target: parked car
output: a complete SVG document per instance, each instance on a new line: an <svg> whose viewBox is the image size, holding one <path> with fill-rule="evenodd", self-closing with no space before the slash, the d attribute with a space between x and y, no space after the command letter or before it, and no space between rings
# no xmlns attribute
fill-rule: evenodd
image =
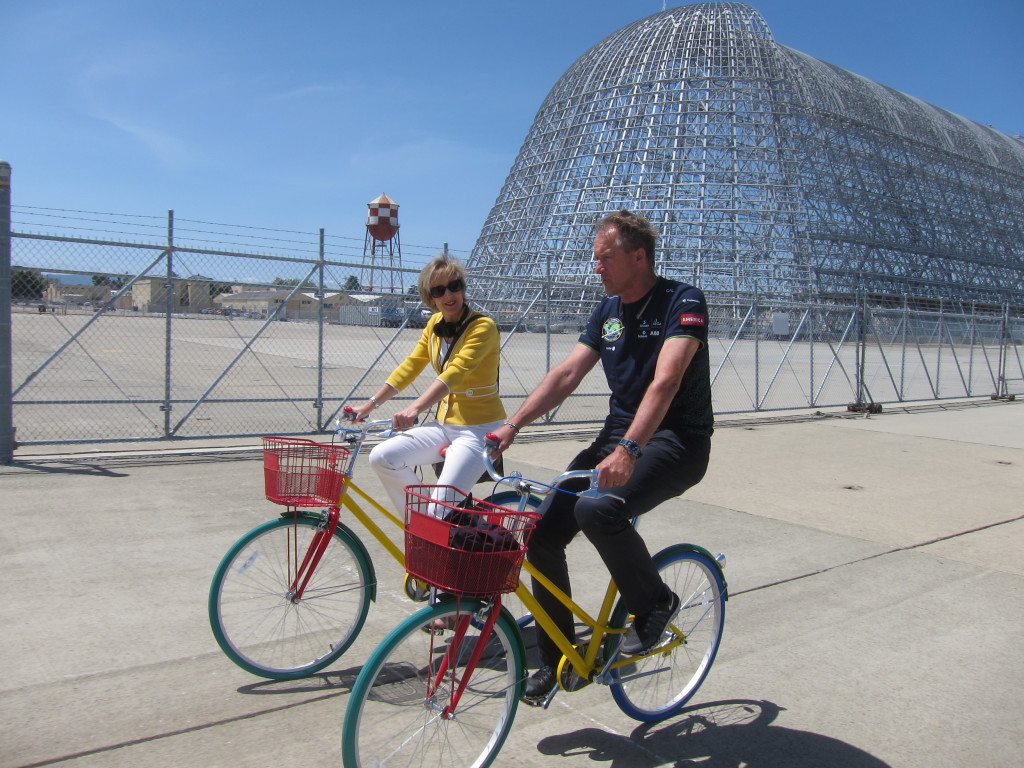
<svg viewBox="0 0 1024 768"><path fill-rule="evenodd" d="M388 306L381 308L381 316L380 325L387 327L400 327L403 323L412 328L423 328L431 315L430 310L420 307L409 307Z"/></svg>
<svg viewBox="0 0 1024 768"><path fill-rule="evenodd" d="M428 309L424 307L409 309L409 326L417 328L422 328L426 326L427 322L433 313Z"/></svg>
<svg viewBox="0 0 1024 768"><path fill-rule="evenodd" d="M381 308L380 317L380 325L386 327L399 327L405 320L405 313L403 308L395 306L386 306Z"/></svg>
<svg viewBox="0 0 1024 768"><path fill-rule="evenodd" d="M545 319L532 320L525 324L525 329L534 333L546 333L550 327L550 333L564 333L577 334L582 332L585 328L585 321L578 317L572 316L564 316L560 317L552 317L549 322Z"/></svg>

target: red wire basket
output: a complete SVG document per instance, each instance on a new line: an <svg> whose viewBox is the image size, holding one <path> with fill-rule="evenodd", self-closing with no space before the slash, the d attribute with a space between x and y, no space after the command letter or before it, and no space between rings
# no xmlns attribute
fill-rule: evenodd
<svg viewBox="0 0 1024 768"><path fill-rule="evenodd" d="M467 596L495 595L514 591L517 587L528 540L539 517L532 511L518 512L475 499L450 486L417 485L406 487L406 522L405 526L406 570L413 576L451 594ZM438 489L444 489L446 498L454 498L450 501L438 501L431 496Z"/></svg>
<svg viewBox="0 0 1024 768"><path fill-rule="evenodd" d="M343 466L349 455L348 447L317 443L308 439L281 437L263 437L265 495L272 503L297 507L332 505L337 504L344 479Z"/></svg>

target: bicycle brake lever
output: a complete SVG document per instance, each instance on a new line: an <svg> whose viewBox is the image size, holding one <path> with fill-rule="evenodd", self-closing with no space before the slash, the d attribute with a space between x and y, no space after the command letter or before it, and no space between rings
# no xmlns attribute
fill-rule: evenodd
<svg viewBox="0 0 1024 768"><path fill-rule="evenodd" d="M584 491L579 492L577 495L582 498L595 499L610 497L625 503L624 497L610 492L601 490L595 486Z"/></svg>
<svg viewBox="0 0 1024 768"><path fill-rule="evenodd" d="M584 491L578 492L578 496L582 498L597 499L609 496L625 503L625 498L620 495L601 490L598 485L598 480L599 472L595 467L592 471L590 482L590 487Z"/></svg>

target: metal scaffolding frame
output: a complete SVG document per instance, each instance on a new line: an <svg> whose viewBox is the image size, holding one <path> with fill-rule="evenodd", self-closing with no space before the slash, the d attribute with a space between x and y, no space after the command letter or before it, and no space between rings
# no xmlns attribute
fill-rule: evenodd
<svg viewBox="0 0 1024 768"><path fill-rule="evenodd" d="M776 43L763 17L742 3L703 3L669 9L629 24L593 46L567 70L544 99L468 261L486 296L525 307L542 299L548 312L579 314L590 308L601 291L591 265L592 225L604 214L624 207L645 214L660 231L658 271L737 301L844 301L869 299L885 307L913 297L924 307L941 299L971 305L1024 305L1024 144L1011 137Z"/></svg>

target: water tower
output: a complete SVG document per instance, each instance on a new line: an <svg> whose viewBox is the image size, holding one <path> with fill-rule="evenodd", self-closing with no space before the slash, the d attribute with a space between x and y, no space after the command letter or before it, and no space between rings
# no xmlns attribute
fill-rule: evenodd
<svg viewBox="0 0 1024 768"><path fill-rule="evenodd" d="M362 286L367 292L392 293L403 293L402 274L394 269L401 269L402 264L398 217L398 204L382 193L380 196L368 203L368 214L364 244Z"/></svg>

